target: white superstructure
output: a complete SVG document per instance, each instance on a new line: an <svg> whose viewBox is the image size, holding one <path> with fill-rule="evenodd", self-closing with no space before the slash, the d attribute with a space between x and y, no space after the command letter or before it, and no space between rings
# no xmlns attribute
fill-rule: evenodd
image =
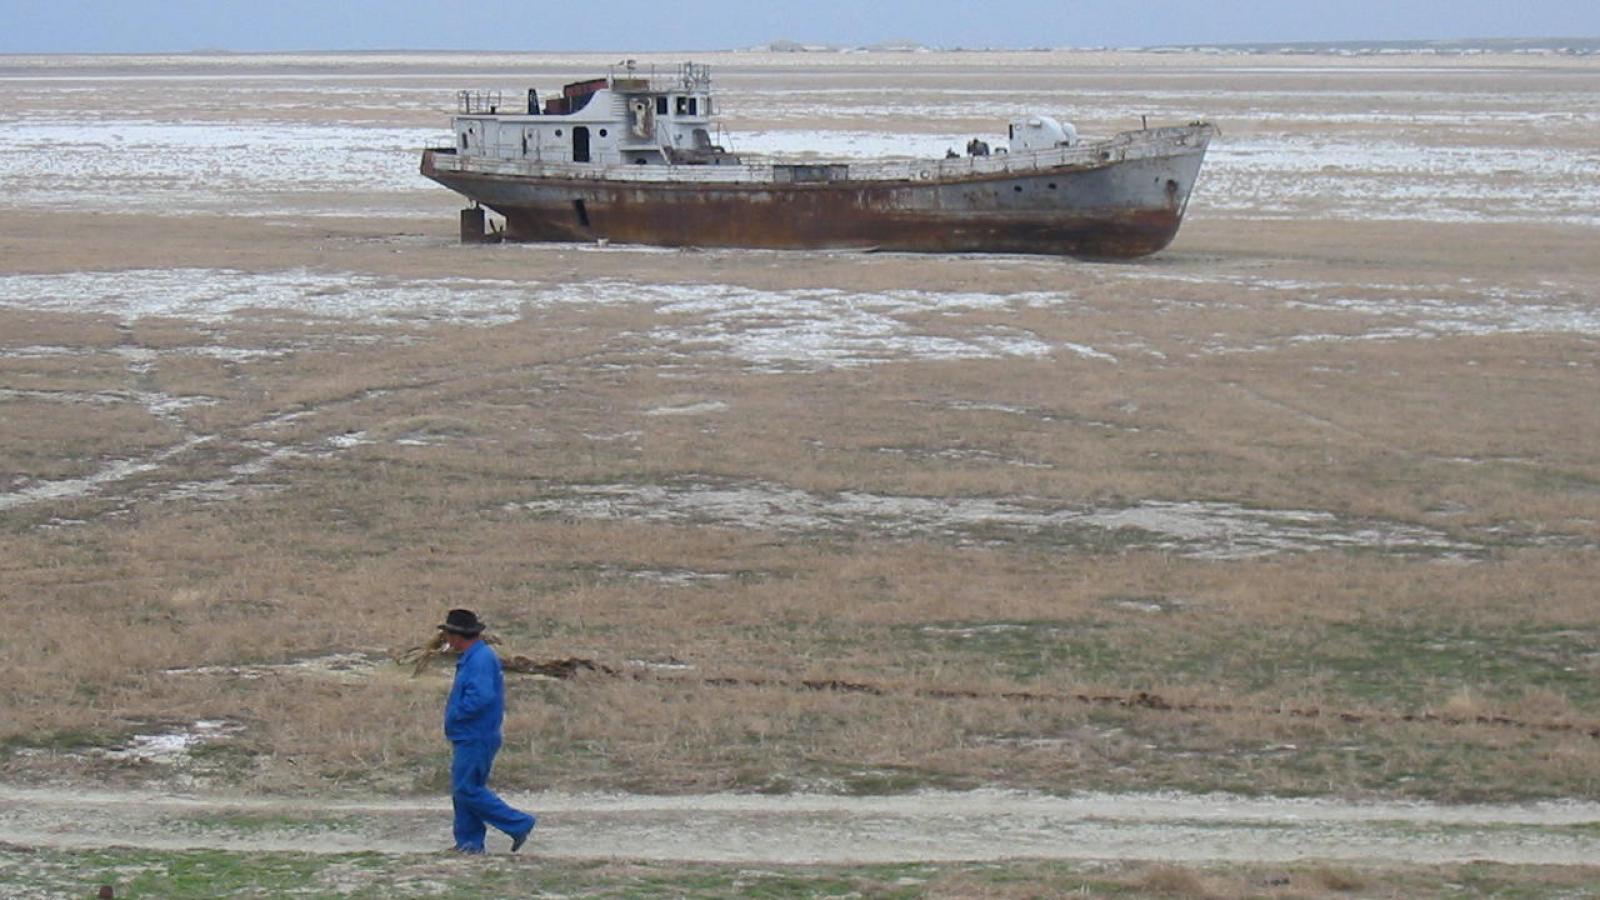
<svg viewBox="0 0 1600 900"><path fill-rule="evenodd" d="M501 104L498 93L461 92L460 113L453 118L457 152L460 156L553 163L587 163L601 166L685 164L721 165L739 162L712 140L713 101L708 67L687 62L679 67L675 78L665 81L639 76L631 62L604 78L565 85L561 97L548 99L541 108L536 92L529 90L524 113L511 112Z"/></svg>

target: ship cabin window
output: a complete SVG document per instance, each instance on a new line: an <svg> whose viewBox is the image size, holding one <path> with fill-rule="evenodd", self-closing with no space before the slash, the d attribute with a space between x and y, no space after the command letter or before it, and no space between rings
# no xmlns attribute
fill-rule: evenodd
<svg viewBox="0 0 1600 900"><path fill-rule="evenodd" d="M668 97L664 95L660 95L656 97L656 111L658 115L666 115L668 112Z"/></svg>
<svg viewBox="0 0 1600 900"><path fill-rule="evenodd" d="M464 150L468 149L468 136L466 132L460 134L460 149Z"/></svg>
<svg viewBox="0 0 1600 900"><path fill-rule="evenodd" d="M676 115L688 115L692 116L697 115L697 98L691 97L680 96L676 98Z"/></svg>
<svg viewBox="0 0 1600 900"><path fill-rule="evenodd" d="M704 115L708 117L712 115L712 101L711 97L707 96L703 98Z"/></svg>

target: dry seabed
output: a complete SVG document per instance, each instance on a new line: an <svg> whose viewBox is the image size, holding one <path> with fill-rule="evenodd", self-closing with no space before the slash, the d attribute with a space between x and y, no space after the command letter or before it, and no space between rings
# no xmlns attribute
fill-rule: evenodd
<svg viewBox="0 0 1600 900"><path fill-rule="evenodd" d="M772 367L824 367L894 360L970 359L1000 356L1037 357L1063 351L1112 364L1125 357L1159 355L1160 334L1122 334L1112 346L1049 340L1022 329L981 323L953 334L927 334L926 317L957 319L964 314L987 313L997 316L1031 308L1100 319L1104 295L1134 288L1146 296L1128 300L1128 316L1168 316L1200 303L1211 309L1257 307L1322 313L1328 330L1274 334L1270 340L1245 343L1223 332L1208 336L1199 353L1254 352L1303 343L1344 340L1402 341L1465 335L1554 334L1600 336L1600 316L1582 283L1545 278L1532 285L1499 284L1466 277L1452 284L1397 284L1288 280L1191 265L1185 271L1082 265L1070 272L1070 286L1051 291L985 292L900 289L866 292L827 288L763 289L728 283L658 283L604 279L549 283L466 277L422 279L304 270L269 272L185 268L0 275L0 308L111 316L124 323L165 316L220 326L241 315L341 321L357 325L505 324L536 308L636 306L682 324L660 325L640 336L654 348L693 353L720 352L754 365ZM0 347L0 357L28 357L82 352L66 347ZM264 348L184 347L171 352L242 356L270 352ZM651 251L618 247L611 252L624 258ZM737 259L739 251L712 251L711 259ZM1007 257L973 261L1005 264ZM794 260L800 254L769 254Z"/></svg>
<svg viewBox="0 0 1600 900"><path fill-rule="evenodd" d="M545 818L538 851L553 859L715 860L757 864L973 859L1589 864L1594 854L1600 622L1590 601L1600 522L1600 423L1592 396L1600 361L1592 148L1600 114L1591 63L1569 60L1250 61L1109 54L737 56L715 60L735 149L749 153L927 153L995 130L1007 98L1075 120L1085 135L1205 116L1223 126L1176 244L1150 260L1114 265L1036 257L692 250L593 245L459 246L452 196L416 175L418 149L441 138L455 89L569 81L615 59L385 55L1 61L0 179L0 636L0 831L2 845L417 853L445 845L437 717L446 670L413 679L369 648L412 645L452 605L476 605L517 655L592 659L625 675L552 681L519 676L497 779Z"/></svg>
<svg viewBox="0 0 1600 900"><path fill-rule="evenodd" d="M1451 537L1439 530L1393 522L1343 520L1329 512L1252 509L1229 503L1149 501L1125 508L1063 508L1037 498L933 498L845 492L829 497L769 484L738 485L684 482L662 485L552 485L553 498L526 501L513 507L536 514L586 519L684 523L814 536L866 533L895 538L938 537L960 543L998 542L1009 531L1011 541L1037 541L1064 547L1093 546L1112 540L1128 548L1136 547L1210 559L1243 559L1281 552L1321 549L1379 549L1392 553L1457 557L1483 551L1481 545Z"/></svg>

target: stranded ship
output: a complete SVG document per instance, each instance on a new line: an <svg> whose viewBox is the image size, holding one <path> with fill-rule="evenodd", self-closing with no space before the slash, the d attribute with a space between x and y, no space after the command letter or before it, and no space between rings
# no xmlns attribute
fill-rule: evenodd
<svg viewBox="0 0 1600 900"><path fill-rule="evenodd" d="M1012 117L1006 144L993 150L974 138L965 154L929 159L758 161L730 152L713 138L715 106L708 67L687 62L666 78L642 75L629 63L601 78L572 83L541 105L535 89L508 111L495 92L462 92L453 122L454 146L425 149L420 172L473 201L461 214L462 240L484 240L485 207L504 217L504 230L491 236L516 241L602 241L672 246L782 248L844 248L896 251L1058 254L1096 258L1129 258L1154 253L1170 243L1178 231L1214 128L1203 122L1130 131L1099 141L1080 140L1073 126L1043 114Z"/></svg>

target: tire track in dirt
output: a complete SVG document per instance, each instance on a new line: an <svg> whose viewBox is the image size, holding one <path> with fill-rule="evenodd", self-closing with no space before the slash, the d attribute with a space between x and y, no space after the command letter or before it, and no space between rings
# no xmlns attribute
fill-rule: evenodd
<svg viewBox="0 0 1600 900"><path fill-rule="evenodd" d="M1458 806L1185 795L1079 795L1061 797L993 790L884 797L723 795L656 797L634 795L508 794L509 800L542 816L531 850L533 857L780 864L982 861L1020 858L1244 863L1312 861L1435 864L1481 861L1525 865L1592 865L1600 856L1600 804L1589 802ZM450 806L446 797L348 802L0 787L0 844L16 848L84 849L123 846L162 850L411 854L441 851L449 845ZM491 852L505 852L506 840L491 837Z"/></svg>

